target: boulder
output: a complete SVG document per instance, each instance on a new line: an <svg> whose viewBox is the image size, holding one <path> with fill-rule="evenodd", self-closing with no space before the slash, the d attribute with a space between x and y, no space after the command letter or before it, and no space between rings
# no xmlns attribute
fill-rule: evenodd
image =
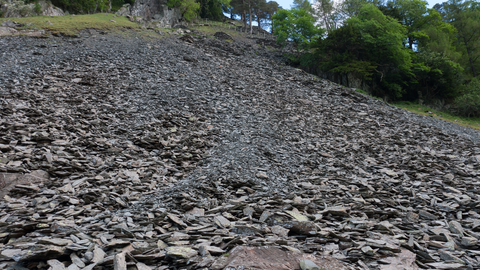
<svg viewBox="0 0 480 270"><path fill-rule="evenodd" d="M126 4L119 9L116 13L117 15L126 16L132 21L137 21L139 22L144 20L147 21L156 21L158 27L171 27L179 22L182 18L181 11L177 8L170 8L166 5L167 1L165 0L156 1L154 0L136 0L132 7L130 4ZM141 18L140 21L136 18Z"/></svg>
<svg viewBox="0 0 480 270"><path fill-rule="evenodd" d="M9 36L17 34L19 32L15 29L10 27L0 27L0 36Z"/></svg>
<svg viewBox="0 0 480 270"><path fill-rule="evenodd" d="M40 14L46 16L62 16L66 14L59 8L50 3L44 0L40 0L38 3L40 4L40 11L38 14L35 10L35 3L24 4L26 2L19 0L14 0L12 1L8 1L8 3L2 3L0 7L0 12L4 18L15 17L25 17L32 16Z"/></svg>
<svg viewBox="0 0 480 270"><path fill-rule="evenodd" d="M40 3L42 10L42 15L45 16L64 16L65 14L62 9L59 8L55 6L50 2L45 1L41 1L38 3Z"/></svg>

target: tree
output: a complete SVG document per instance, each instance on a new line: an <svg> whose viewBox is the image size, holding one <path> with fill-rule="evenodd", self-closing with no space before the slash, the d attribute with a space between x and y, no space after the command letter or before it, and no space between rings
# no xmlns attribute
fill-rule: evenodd
<svg viewBox="0 0 480 270"><path fill-rule="evenodd" d="M461 86L460 89L461 95L455 100L454 104L456 113L464 116L471 117L480 116L480 79L474 78L469 83Z"/></svg>
<svg viewBox="0 0 480 270"><path fill-rule="evenodd" d="M440 53L427 50L423 50L415 55L414 60L415 63L412 70L415 76L417 83L416 89L422 93L422 98L428 101L435 99L451 99L456 96L458 87L462 82L462 75L463 69L458 63L451 60L444 53ZM417 93L410 93L419 98L419 97L415 95Z"/></svg>
<svg viewBox="0 0 480 270"><path fill-rule="evenodd" d="M182 14L182 16L186 21L190 21L195 18L198 13L200 8L200 4L196 2L194 1L196 0L168 0L167 5L168 6L172 8L173 7L179 8Z"/></svg>
<svg viewBox="0 0 480 270"><path fill-rule="evenodd" d="M282 9L276 1L268 1L266 7L264 8L266 8L264 12L265 12L265 18L264 20L270 27L273 34L273 18L272 20L273 15L278 11L276 10Z"/></svg>
<svg viewBox="0 0 480 270"><path fill-rule="evenodd" d="M382 87L374 90L373 94L379 96L387 95L393 98L399 98L405 93L405 89L412 78L411 68L412 64L410 53L403 45L406 32L406 28L393 18L386 16L373 4L367 4L362 7L356 16L346 20L344 26L330 32L327 38L318 42L322 70L342 74L352 73L364 80L373 82Z"/></svg>
<svg viewBox="0 0 480 270"><path fill-rule="evenodd" d="M296 8L289 10L282 9L272 16L273 22L273 31L276 36L277 34L277 42L280 44L285 45L287 40L292 40L296 45L298 50L307 48L318 40L323 34L324 30L315 26L315 19L307 10Z"/></svg>
<svg viewBox="0 0 480 270"><path fill-rule="evenodd" d="M265 0L256 0L253 2L253 6L252 10L255 15L256 21L257 19L258 28L261 29L261 23L263 19L267 16L265 12L267 9L267 4Z"/></svg>
<svg viewBox="0 0 480 270"><path fill-rule="evenodd" d="M414 45L418 45L418 39L423 37L426 35L422 30L423 27L428 24L427 9L427 2L423 0L392 0L387 2L386 6L383 8L383 13L399 20L399 22L406 26L407 32L407 43L408 48L413 49Z"/></svg>
<svg viewBox="0 0 480 270"><path fill-rule="evenodd" d="M329 31L336 28L337 20L334 18L336 18L336 14L333 0L317 0L313 5L312 7L313 13L318 21L324 26L327 31Z"/></svg>
<svg viewBox="0 0 480 270"><path fill-rule="evenodd" d="M478 7L478 3L472 1L450 0L445 6L447 20L451 22L458 32L457 36L459 44L459 48L463 51L469 67L472 76L476 78L480 57L480 11Z"/></svg>
<svg viewBox="0 0 480 270"><path fill-rule="evenodd" d="M384 0L343 0L340 5L339 7L339 11L338 11L341 17L345 20L351 17L357 16L358 15L360 11L365 5L372 4L378 7L382 6Z"/></svg>
<svg viewBox="0 0 480 270"><path fill-rule="evenodd" d="M224 16L223 13L223 6L228 5L229 5L230 1L231 0L197 0L200 5L200 11L199 13L202 18L208 18L214 20L219 20Z"/></svg>
<svg viewBox="0 0 480 270"><path fill-rule="evenodd" d="M307 0L293 0L293 4L291 6L292 9L302 9L308 12L313 12L311 3Z"/></svg>
<svg viewBox="0 0 480 270"><path fill-rule="evenodd" d="M422 29L424 35L418 38L418 51L422 51L426 50L443 54L449 56L452 61L458 59L458 53L455 52L456 49L454 45L456 41L457 30L452 25L448 23L443 21L439 12L434 9L429 9L428 14L425 20L429 22L423 26Z"/></svg>

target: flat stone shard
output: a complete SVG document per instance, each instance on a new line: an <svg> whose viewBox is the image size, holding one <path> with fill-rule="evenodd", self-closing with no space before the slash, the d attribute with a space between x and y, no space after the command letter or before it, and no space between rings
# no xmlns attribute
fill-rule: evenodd
<svg viewBox="0 0 480 270"><path fill-rule="evenodd" d="M55 259L51 260L48 260L47 263L51 268L53 270L66 270L66 268L64 264L59 261Z"/></svg>
<svg viewBox="0 0 480 270"><path fill-rule="evenodd" d="M416 260L416 255L412 252L408 250L404 249L402 249L400 253L394 255L397 255L394 257L388 257L384 259L383 258L383 262L388 264L381 264L380 266L380 270L418 270L419 268L415 262Z"/></svg>
<svg viewBox="0 0 480 270"><path fill-rule="evenodd" d="M301 270L320 270L320 267L313 262L313 261L305 259L301 259L299 265L300 263L300 266Z"/></svg>
<svg viewBox="0 0 480 270"><path fill-rule="evenodd" d="M464 230L462 226L459 222L455 221L450 221L448 224L448 226L451 232L455 234L457 234L462 237L464 236Z"/></svg>
<svg viewBox="0 0 480 270"><path fill-rule="evenodd" d="M337 269L341 270L352 269L340 261L339 261L329 256L316 257L308 254L288 252L275 247L253 247L239 246L230 251L224 269L250 269L260 269L265 270L269 269L273 270L290 269L300 270L300 261L311 261L303 264L310 266L316 265L320 269ZM314 268L306 268L309 269L316 269Z"/></svg>
<svg viewBox="0 0 480 270"><path fill-rule="evenodd" d="M191 248L182 246L179 246L175 247L168 247L164 250L166 250L166 255L169 257L176 259L188 259L193 257L197 255L199 253L198 252Z"/></svg>
<svg viewBox="0 0 480 270"><path fill-rule="evenodd" d="M120 253L116 255L115 254L114 261L114 270L125 270L127 269L127 265L125 257L125 253Z"/></svg>
<svg viewBox="0 0 480 270"><path fill-rule="evenodd" d="M223 228L227 228L231 226L231 222L227 219L222 216L216 216L214 219L215 223L220 227Z"/></svg>

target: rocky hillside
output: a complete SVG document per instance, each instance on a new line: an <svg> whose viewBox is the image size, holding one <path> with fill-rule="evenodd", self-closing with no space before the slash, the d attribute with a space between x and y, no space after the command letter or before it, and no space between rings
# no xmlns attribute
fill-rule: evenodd
<svg viewBox="0 0 480 270"><path fill-rule="evenodd" d="M194 31L190 35L146 38L132 34L120 37L88 31L76 38L4 37L0 39L0 193L0 268L31 269L298 269L313 269L314 264L326 269L480 269L480 172L479 132L430 118L414 115L285 65L281 57L251 40L243 40L208 37Z"/></svg>

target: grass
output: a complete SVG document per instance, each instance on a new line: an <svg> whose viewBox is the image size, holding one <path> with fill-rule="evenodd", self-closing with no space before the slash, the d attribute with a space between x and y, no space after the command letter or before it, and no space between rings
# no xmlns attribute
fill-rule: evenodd
<svg viewBox="0 0 480 270"><path fill-rule="evenodd" d="M42 29L54 33L60 33L68 35L72 35L77 34L80 30L89 29L94 29L103 30L111 32L119 32L126 29L135 29L140 30L140 25L129 21L126 17L120 16L120 17L113 14L98 13L90 15L60 16L40 16L16 18L0 18L0 24L5 21L16 21L14 22L25 24L24 29Z"/></svg>
<svg viewBox="0 0 480 270"><path fill-rule="evenodd" d="M383 101L381 98L370 95L369 93L364 90L360 89L357 88L355 91L368 96L374 98L378 100Z"/></svg>
<svg viewBox="0 0 480 270"><path fill-rule="evenodd" d="M480 118L469 118L456 116L451 114L447 112L439 111L433 109L427 106L423 105L416 104L411 102L396 102L391 105L422 115L426 115L434 117L440 119L458 124L463 126L472 128L480 131Z"/></svg>
<svg viewBox="0 0 480 270"><path fill-rule="evenodd" d="M425 105L421 105L414 103L406 101L402 101L396 102L390 104L390 105L421 115L430 116L439 119L447 121L478 130L480 130L480 118L471 118L456 116L450 113L442 111L435 110ZM367 92L361 89L356 89L356 91L365 95L381 100L380 98L369 95Z"/></svg>

